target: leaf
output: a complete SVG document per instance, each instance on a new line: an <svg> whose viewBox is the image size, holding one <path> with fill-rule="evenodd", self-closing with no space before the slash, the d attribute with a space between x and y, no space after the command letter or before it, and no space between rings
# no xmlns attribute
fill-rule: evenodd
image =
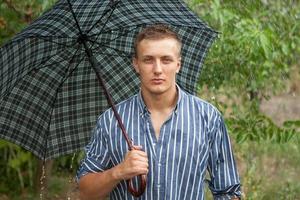
<svg viewBox="0 0 300 200"><path fill-rule="evenodd" d="M259 37L261 46L264 52L265 59L266 58L268 58L271 52L270 53L271 47L270 39L266 36L267 35L263 32L262 31Z"/></svg>
<svg viewBox="0 0 300 200"><path fill-rule="evenodd" d="M289 55L290 51L289 50L288 44L284 43L283 45L282 43L282 51L284 55Z"/></svg>
<svg viewBox="0 0 300 200"><path fill-rule="evenodd" d="M292 128L290 127L299 128L300 128L300 120L294 120L296 121L287 120L289 121L285 121L283 124L284 127Z"/></svg>
<svg viewBox="0 0 300 200"><path fill-rule="evenodd" d="M248 137L248 134L242 133L238 133L236 139L237 143L242 143L246 141Z"/></svg>
<svg viewBox="0 0 300 200"><path fill-rule="evenodd" d="M6 25L7 24L5 19L2 17L0 17L0 29L5 29Z"/></svg>
<svg viewBox="0 0 300 200"><path fill-rule="evenodd" d="M6 148L10 145L9 144L7 141L0 139L0 149L5 148Z"/></svg>

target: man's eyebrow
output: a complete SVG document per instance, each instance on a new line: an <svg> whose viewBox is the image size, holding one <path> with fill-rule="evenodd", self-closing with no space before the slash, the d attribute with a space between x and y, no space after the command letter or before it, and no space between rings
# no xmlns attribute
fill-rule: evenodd
<svg viewBox="0 0 300 200"><path fill-rule="evenodd" d="M166 55L162 56L162 58L173 58L173 56L169 55Z"/></svg>
<svg viewBox="0 0 300 200"><path fill-rule="evenodd" d="M141 57L154 57L151 55L144 55Z"/></svg>
<svg viewBox="0 0 300 200"><path fill-rule="evenodd" d="M156 56L151 55L144 55L140 57L145 58L152 58ZM173 56L171 55L164 55L159 58L165 58L163 59L168 58L173 58Z"/></svg>

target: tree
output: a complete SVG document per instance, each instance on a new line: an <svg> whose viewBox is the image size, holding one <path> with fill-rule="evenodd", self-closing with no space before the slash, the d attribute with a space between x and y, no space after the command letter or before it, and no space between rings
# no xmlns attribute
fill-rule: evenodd
<svg viewBox="0 0 300 200"><path fill-rule="evenodd" d="M200 77L199 88L206 86L210 92L217 94L221 93L226 96L227 101L219 101L215 98L215 102L223 112L228 106L232 109L227 119L231 132L235 133L238 141L243 141L247 139L253 140L270 139L281 142L285 142L291 139L299 125L299 121L286 123L287 127L278 127L267 117L260 112L259 108L261 100L266 98L283 88L284 80L289 78L289 72L292 66L296 64L299 59L300 51L300 32L299 13L300 3L297 1L254 1L190 0L189 3L191 7L195 11L220 33L219 37L209 53Z"/></svg>

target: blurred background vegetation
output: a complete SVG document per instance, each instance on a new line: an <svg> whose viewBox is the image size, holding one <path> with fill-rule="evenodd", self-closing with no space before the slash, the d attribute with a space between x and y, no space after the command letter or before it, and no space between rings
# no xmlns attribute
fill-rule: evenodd
<svg viewBox="0 0 300 200"><path fill-rule="evenodd" d="M230 134L242 181L244 199L253 200L300 200L300 76L300 1L294 0L250 0L246 1L224 0L185 0L192 10L211 26L220 33L218 38L210 50L202 70L199 83L199 96L207 100L218 107L224 114ZM13 144L0 140L0 194L0 199L41 199L43 194L48 199L77 199L76 190L73 179L81 157L81 153L59 158L46 165L47 184L43 182L41 191L35 188L40 181L38 173L39 161L30 153ZM20 31L42 13L53 5L54 0L0 0L0 44L4 43ZM207 199L212 199L211 195L207 191Z"/></svg>

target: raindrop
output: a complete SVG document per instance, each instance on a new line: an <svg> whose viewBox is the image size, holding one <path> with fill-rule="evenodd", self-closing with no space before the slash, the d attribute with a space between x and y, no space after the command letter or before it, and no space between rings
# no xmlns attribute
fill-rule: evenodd
<svg viewBox="0 0 300 200"><path fill-rule="evenodd" d="M73 175L73 164L76 156L75 152L72 157L69 172L70 170L70 174L68 179L69 187L67 194L67 199L70 200L71 200L71 191L73 191L73 186L74 188L73 184L74 180L72 173Z"/></svg>
<svg viewBox="0 0 300 200"><path fill-rule="evenodd" d="M42 174L40 180L40 193L39 197L40 195L40 200L43 200L43 196L45 191L43 190L45 189L44 185L44 181L46 177L45 174L45 162L43 162L42 169Z"/></svg>

